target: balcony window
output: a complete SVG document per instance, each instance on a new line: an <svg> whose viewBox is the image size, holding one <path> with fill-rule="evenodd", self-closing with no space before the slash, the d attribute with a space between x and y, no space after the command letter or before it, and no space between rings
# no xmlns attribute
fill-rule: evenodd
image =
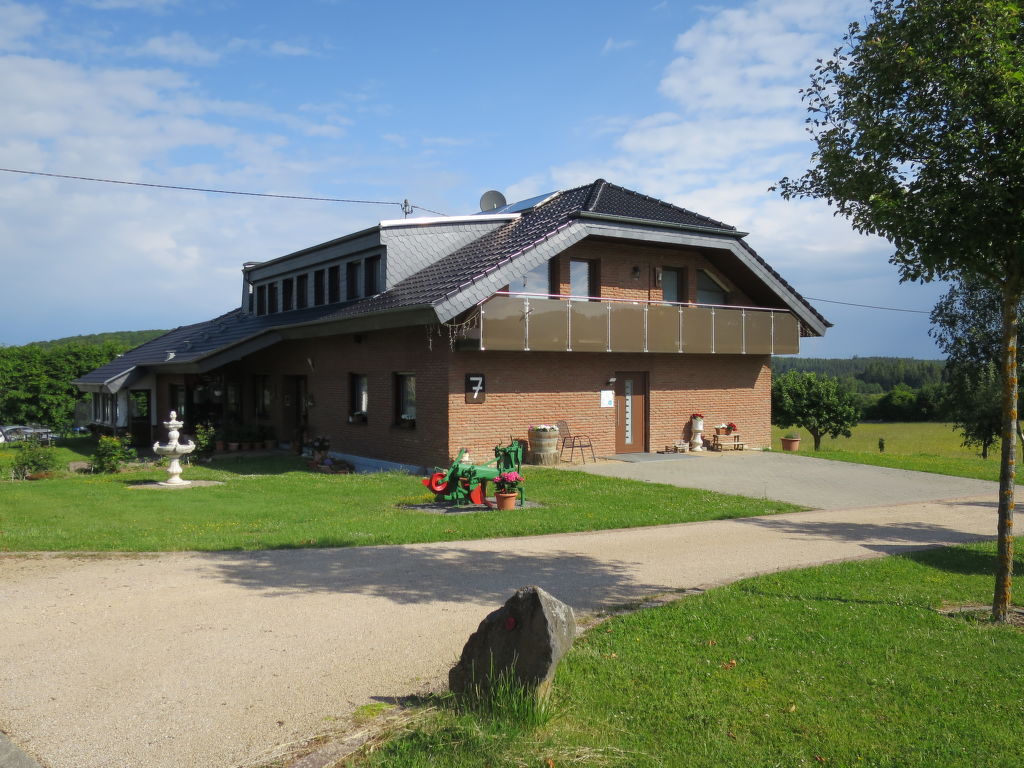
<svg viewBox="0 0 1024 768"><path fill-rule="evenodd" d="M598 273L598 262L589 260L574 260L570 260L570 295L575 296L598 297L600 293L600 283Z"/></svg>
<svg viewBox="0 0 1024 768"><path fill-rule="evenodd" d="M522 279L522 292L546 295L553 295L558 293L557 282L554 277L555 262L549 261L539 265L524 275Z"/></svg>
<svg viewBox="0 0 1024 768"><path fill-rule="evenodd" d="M724 287L718 282L705 270L697 270L697 302L700 304L709 304L722 305L727 304L728 293Z"/></svg>
<svg viewBox="0 0 1024 768"><path fill-rule="evenodd" d="M662 286L663 300L667 302L683 302L688 301L685 278L685 274L683 270L672 268L666 268L662 270Z"/></svg>

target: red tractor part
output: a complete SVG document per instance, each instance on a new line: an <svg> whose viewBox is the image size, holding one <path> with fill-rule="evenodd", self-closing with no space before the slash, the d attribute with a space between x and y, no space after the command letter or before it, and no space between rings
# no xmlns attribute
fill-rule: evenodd
<svg viewBox="0 0 1024 768"><path fill-rule="evenodd" d="M446 476L447 478L447 472L439 471L432 474L430 477L421 479L423 484L434 493L443 493L447 487Z"/></svg>

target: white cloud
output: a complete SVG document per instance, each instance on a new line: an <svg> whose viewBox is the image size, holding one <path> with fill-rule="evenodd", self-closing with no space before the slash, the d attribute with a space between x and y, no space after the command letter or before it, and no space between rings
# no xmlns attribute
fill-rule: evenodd
<svg viewBox="0 0 1024 768"><path fill-rule="evenodd" d="M610 36L605 42L602 48L602 55L605 55L611 52L629 49L635 46L637 41L633 40L616 40Z"/></svg>
<svg viewBox="0 0 1024 768"><path fill-rule="evenodd" d="M26 39L33 37L39 33L46 18L45 12L39 8L12 2L0 2L0 51L26 51L30 46Z"/></svg>
<svg viewBox="0 0 1024 768"><path fill-rule="evenodd" d="M231 308L239 295L239 267L244 261L268 259L352 231L394 213L391 209L222 196L0 173L0 243L0 267L11 314L20 320L2 339L10 343L134 327L170 327L204 320ZM167 69L92 68L54 60L15 55L0 58L0 101L7 106L0 126L0 166L135 181L259 192L345 196L350 158L340 155L295 156L288 143L292 133L327 133L333 126L327 119L316 122L285 115L261 105L208 100L190 79ZM335 195L313 186L322 173L333 180ZM242 129L235 116L247 116Z"/></svg>
<svg viewBox="0 0 1024 768"><path fill-rule="evenodd" d="M666 110L627 120L596 118L588 126L595 136L610 129L617 135L616 151L601 159L573 161L509 185L510 199L520 199L549 189L573 187L602 177L750 231L748 242L801 292L813 296L928 309L942 288L934 286L916 291L899 284L897 270L887 263L891 247L881 239L857 234L822 201L786 201L768 188L784 175L799 175L807 167L812 146L804 130L805 111L797 91L805 86L818 58L829 55L846 29L846 22L866 10L865 0L753 0L734 8L706 8L702 17L676 38L674 58L665 68L657 89L667 101ZM908 354L907 349L934 349L924 333L928 320L922 315L873 316L850 328L851 312L822 304L822 314L847 320L847 328L831 330L823 346L847 355L857 351L856 334L875 327L893 329L865 343L884 354Z"/></svg>
<svg viewBox="0 0 1024 768"><path fill-rule="evenodd" d="M216 64L220 59L220 54L202 47L192 36L184 32L177 31L168 35L152 37L140 46L129 51L130 55L145 57L147 56L163 59L167 61L189 65L206 66Z"/></svg>
<svg viewBox="0 0 1024 768"><path fill-rule="evenodd" d="M81 4L97 10L128 10L161 11L167 8L178 4L179 0L77 0Z"/></svg>
<svg viewBox="0 0 1024 768"><path fill-rule="evenodd" d="M473 139L442 136L436 137L425 137L421 139L422 145L433 147L442 147L451 148L469 146L475 143Z"/></svg>
<svg viewBox="0 0 1024 768"><path fill-rule="evenodd" d="M307 56L312 55L312 51L308 47L288 43L281 41L275 41L270 46L270 52L277 55L296 56Z"/></svg>

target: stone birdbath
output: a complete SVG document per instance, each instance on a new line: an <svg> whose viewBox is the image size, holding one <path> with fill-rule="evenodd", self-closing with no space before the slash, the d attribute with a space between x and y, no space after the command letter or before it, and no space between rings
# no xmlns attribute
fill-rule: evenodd
<svg viewBox="0 0 1024 768"><path fill-rule="evenodd" d="M170 420L162 423L168 430L168 444L155 443L153 449L156 454L170 458L170 463L167 470L169 479L158 484L162 486L177 487L191 485L190 481L180 479L182 471L179 459L183 456L192 453L196 446L191 442L179 443L178 440L183 422L178 421L176 411L170 411Z"/></svg>

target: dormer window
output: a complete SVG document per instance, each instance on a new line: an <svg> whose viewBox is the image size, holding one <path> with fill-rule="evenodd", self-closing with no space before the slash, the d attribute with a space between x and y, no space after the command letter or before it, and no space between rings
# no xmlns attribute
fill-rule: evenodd
<svg viewBox="0 0 1024 768"><path fill-rule="evenodd" d="M294 278L287 278L282 281L282 311L287 312L294 309L294 291L295 283Z"/></svg>
<svg viewBox="0 0 1024 768"><path fill-rule="evenodd" d="M308 307L309 297L308 274L301 274L296 277L296 309L304 309Z"/></svg>
<svg viewBox="0 0 1024 768"><path fill-rule="evenodd" d="M340 267L335 265L328 268L328 303L336 303L340 301L340 294L341 290L340 279Z"/></svg>
<svg viewBox="0 0 1024 768"><path fill-rule="evenodd" d="M325 302L325 270L321 269L314 272L314 306L322 306Z"/></svg>
<svg viewBox="0 0 1024 768"><path fill-rule="evenodd" d="M267 285L259 285L256 290L256 311L257 315L265 315L267 311Z"/></svg>
<svg viewBox="0 0 1024 768"><path fill-rule="evenodd" d="M364 266L365 280L365 290L364 295L369 296L375 295L381 291L380 282L381 257L377 255L366 258Z"/></svg>
<svg viewBox="0 0 1024 768"><path fill-rule="evenodd" d="M357 299L361 297L363 266L361 259L347 262L346 269L346 300L352 300Z"/></svg>

